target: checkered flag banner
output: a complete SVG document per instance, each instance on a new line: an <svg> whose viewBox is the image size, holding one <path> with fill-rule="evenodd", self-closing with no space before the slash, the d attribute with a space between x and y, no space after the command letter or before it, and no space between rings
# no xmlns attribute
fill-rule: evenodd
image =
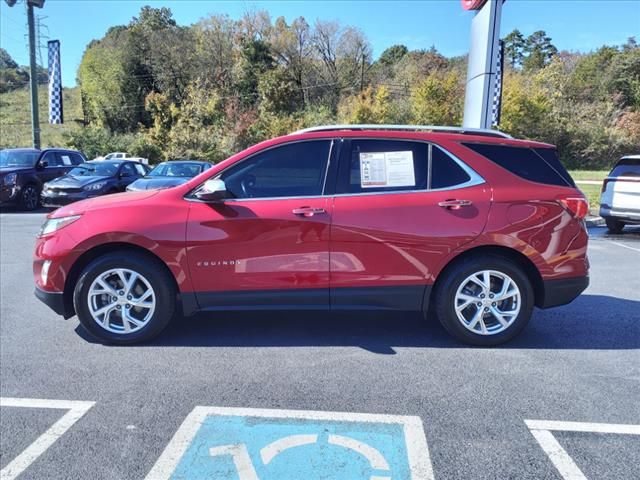
<svg viewBox="0 0 640 480"><path fill-rule="evenodd" d="M504 42L500 39L495 69L496 75L495 73L494 93L492 103L492 126L498 126L500 123L502 99L502 94L503 76L504 70L503 66L504 56Z"/></svg>
<svg viewBox="0 0 640 480"><path fill-rule="evenodd" d="M60 51L60 40L48 41L48 82L49 104L49 124L63 124L63 102L61 78Z"/></svg>

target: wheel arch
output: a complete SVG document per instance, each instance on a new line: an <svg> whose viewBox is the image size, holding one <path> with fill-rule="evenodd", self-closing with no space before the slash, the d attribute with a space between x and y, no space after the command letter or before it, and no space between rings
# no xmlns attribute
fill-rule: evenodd
<svg viewBox="0 0 640 480"><path fill-rule="evenodd" d="M474 247L459 254L450 260L440 271L433 286L433 292L437 292L439 285L447 272L456 265L470 257L492 255L499 256L509 260L520 266L530 281L534 292L534 304L538 306L542 305L544 298L544 284L543 279L538 269L530 259L518 250L507 247L495 245L484 245ZM435 298L435 294L430 297Z"/></svg>
<svg viewBox="0 0 640 480"><path fill-rule="evenodd" d="M136 253L148 257L161 266L168 274L174 284L177 293L181 291L174 275L164 261L150 250L135 244L124 242L111 242L97 245L89 249L77 258L71 267L65 280L63 298L66 313L68 318L75 314L75 310L73 304L73 296L75 287L83 270L94 260L105 254L119 251Z"/></svg>

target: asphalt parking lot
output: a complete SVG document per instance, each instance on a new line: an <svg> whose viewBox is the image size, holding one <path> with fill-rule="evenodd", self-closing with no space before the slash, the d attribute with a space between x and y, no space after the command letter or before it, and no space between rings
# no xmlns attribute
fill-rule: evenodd
<svg viewBox="0 0 640 480"><path fill-rule="evenodd" d="M602 227L591 228L591 287L571 305L536 313L521 337L504 347L487 349L462 346L449 338L436 322L424 322L419 314L228 313L211 318L196 317L175 322L158 340L144 346L111 347L92 342L74 319L63 321L32 295L31 259L34 237L45 215L0 212L0 422L0 478L131 479L162 478L279 479L405 479L411 466L397 466L393 457L394 422L421 420L427 445L410 441L406 425L399 447L418 452L420 473L410 478L517 479L555 479L560 478L627 479L640 477L640 228L626 229L622 235L608 236ZM263 447L261 465L254 453L272 433L271 428L297 438L299 448L274 447L275 459ZM355 464L335 446L340 443L368 459L371 466ZM381 459L361 445L367 443L385 454ZM244 414L254 420L229 425ZM350 437L362 439L356 446L343 439ZM295 470L292 474L276 473L278 468ZM289 410L326 412L321 414L296 413Z"/></svg>

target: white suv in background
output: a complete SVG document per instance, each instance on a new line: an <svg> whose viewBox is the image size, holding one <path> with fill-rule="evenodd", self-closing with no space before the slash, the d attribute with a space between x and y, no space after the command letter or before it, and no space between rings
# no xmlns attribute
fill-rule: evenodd
<svg viewBox="0 0 640 480"><path fill-rule="evenodd" d="M640 224L640 155L630 155L621 158L614 167L603 183L600 204L600 216L604 218L610 233L620 233L626 224Z"/></svg>

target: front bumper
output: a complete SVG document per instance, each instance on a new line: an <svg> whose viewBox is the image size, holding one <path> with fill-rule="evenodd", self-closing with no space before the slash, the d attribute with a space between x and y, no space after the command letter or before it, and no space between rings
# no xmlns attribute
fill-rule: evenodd
<svg viewBox="0 0 640 480"><path fill-rule="evenodd" d="M570 303L584 291L589 286L589 276L585 276L543 281L543 298L539 300L536 306L540 308L549 308L564 305Z"/></svg>
<svg viewBox="0 0 640 480"><path fill-rule="evenodd" d="M0 188L0 205L18 204L19 194L20 188L16 185L8 186L3 184Z"/></svg>
<svg viewBox="0 0 640 480"><path fill-rule="evenodd" d="M65 319L70 318L74 314L65 306L64 295L62 292L50 292L43 290L36 286L35 289L35 296L59 315L63 316Z"/></svg>
<svg viewBox="0 0 640 480"><path fill-rule="evenodd" d="M49 192L41 194L41 202L44 207L60 207L82 200L101 195L98 193L81 191L83 192L76 192L64 194Z"/></svg>

